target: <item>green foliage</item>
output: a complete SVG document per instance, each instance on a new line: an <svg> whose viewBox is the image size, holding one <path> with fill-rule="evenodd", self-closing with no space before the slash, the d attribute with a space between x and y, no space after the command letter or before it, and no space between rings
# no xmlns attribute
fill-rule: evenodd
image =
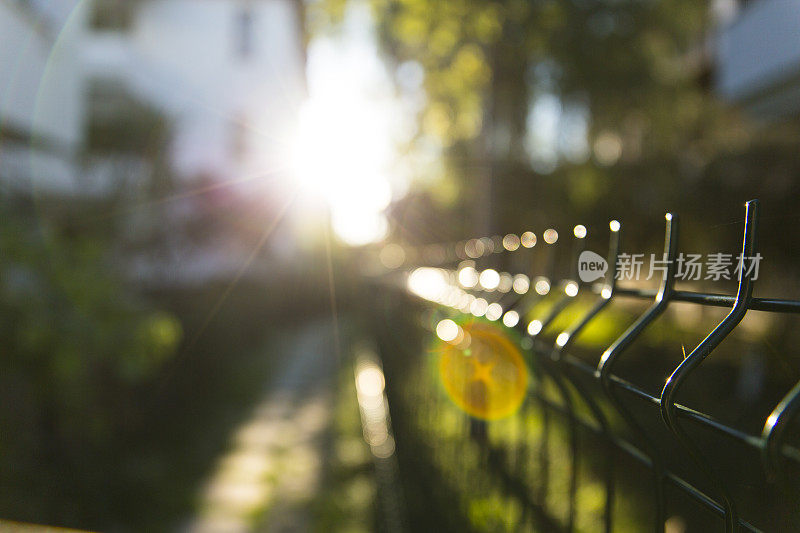
<svg viewBox="0 0 800 533"><path fill-rule="evenodd" d="M93 154L135 154L151 158L160 157L169 138L170 121L160 111L116 84L108 82L96 82L90 86L90 103L89 115L86 131L86 150Z"/></svg>
<svg viewBox="0 0 800 533"><path fill-rule="evenodd" d="M463 1L441 2L430 0L374 0L372 4L380 25L383 45L393 58L418 61L426 71L426 91L430 102L423 115L423 130L449 141L472 138L481 131L457 127L476 115L479 126L484 115L493 122L484 126L483 134L509 127L511 133L525 133L523 122L530 100L541 92L555 93L566 101L574 99L587 100L596 129L618 128L632 116L654 123L653 132L664 143L677 134L685 133L686 123L674 120L673 110L684 109L682 121L697 121L699 88L693 83L696 70L688 62L703 36L707 7L703 2L616 2L550 1L530 2L515 0L485 2ZM429 121L438 127L424 126Z"/></svg>
<svg viewBox="0 0 800 533"><path fill-rule="evenodd" d="M63 236L42 226L29 212L3 205L0 232L0 336L3 340L3 356L0 360L0 450L0 480L18 490L2 491L7 499L25 492L23 487L43 483L60 484L64 466L89 455L105 457L113 447L119 445L138 410L134 404L136 391L154 378L174 353L182 335L180 323L170 314L156 310L133 296L113 274L108 262L109 243L90 236ZM38 511L36 500L13 501L0 498L2 509L13 506L20 517ZM70 479L79 495L90 479Z"/></svg>

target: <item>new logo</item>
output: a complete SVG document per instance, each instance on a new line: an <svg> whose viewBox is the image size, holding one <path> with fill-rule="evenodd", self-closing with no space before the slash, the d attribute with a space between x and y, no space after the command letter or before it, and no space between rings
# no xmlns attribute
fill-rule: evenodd
<svg viewBox="0 0 800 533"><path fill-rule="evenodd" d="M578 260L578 274L581 280L586 283L592 282L603 277L608 269L608 264L605 258L591 251L587 250L581 253Z"/></svg>

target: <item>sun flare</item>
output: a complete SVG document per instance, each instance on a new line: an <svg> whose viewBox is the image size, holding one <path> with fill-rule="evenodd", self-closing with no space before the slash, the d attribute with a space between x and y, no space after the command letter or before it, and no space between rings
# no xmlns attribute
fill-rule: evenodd
<svg viewBox="0 0 800 533"><path fill-rule="evenodd" d="M376 71L376 63L368 52L371 48L355 43L345 47L322 40L309 54L309 97L299 112L297 129L292 141L290 165L295 187L303 197L322 202L329 209L333 228L337 236L347 244L358 246L382 240L387 235L388 227L384 211L392 199L391 175L394 153L393 122L397 111L389 100L374 98L374 86L384 82L382 72Z"/></svg>

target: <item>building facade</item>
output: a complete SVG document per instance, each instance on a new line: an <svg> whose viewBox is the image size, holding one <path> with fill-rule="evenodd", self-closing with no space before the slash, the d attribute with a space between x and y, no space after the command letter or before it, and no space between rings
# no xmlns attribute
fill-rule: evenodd
<svg viewBox="0 0 800 533"><path fill-rule="evenodd" d="M88 11L78 0L61 0L54 2L39 0L0 0L0 181L4 188L21 191L42 189L67 194L78 190L79 156L82 147L85 101L80 49Z"/></svg>
<svg viewBox="0 0 800 533"><path fill-rule="evenodd" d="M98 0L94 9L123 9L116 17L109 17L111 24L95 24L85 50L87 74L93 82L122 86L134 96L153 105L167 115L171 124L170 159L173 169L179 177L189 179L200 177L229 181L243 180L271 172L277 167L287 131L293 126L296 110L304 95L304 62L299 3L292 0L159 0L132 2L111 2Z"/></svg>
<svg viewBox="0 0 800 533"><path fill-rule="evenodd" d="M727 0L718 3L721 7L722 24L717 36L716 62L717 66L717 89L724 98L741 105L756 117L766 121L783 119L800 114L800 3L795 0L752 0L747 2Z"/></svg>

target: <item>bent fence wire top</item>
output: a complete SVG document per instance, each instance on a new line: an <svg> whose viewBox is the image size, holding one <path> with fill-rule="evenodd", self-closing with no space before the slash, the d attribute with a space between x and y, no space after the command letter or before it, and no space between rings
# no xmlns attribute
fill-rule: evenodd
<svg viewBox="0 0 800 533"><path fill-rule="evenodd" d="M516 236L473 239L433 250L421 250L414 256L427 261L408 273L407 287L414 295L461 313L499 322L516 331L535 371L527 397L564 417L568 431L570 474L566 495L568 501L567 530L574 529L578 486L578 429L599 436L608 445L602 470L605 490L603 517L605 530L614 529L615 451L622 451L652 471L653 523L656 530L663 530L668 510L668 486L685 494L697 504L724 519L725 531L761 529L739 510L749 506L735 498L719 467L714 465L690 429L696 425L723 439L730 439L761 455L759 468L767 484L774 487L789 487L784 483L786 464L800 465L800 449L787 443L787 427L800 409L800 382L790 389L763 422L761 434L752 434L728 424L709 414L678 403L681 389L721 342L739 325L748 310L782 313L800 313L800 301L752 296L759 269L743 268L742 261L759 256L757 244L759 203L755 200L747 202L741 253L736 269L737 289L734 295L684 291L675 288L678 253L678 218L667 213L663 265L659 286L655 290L626 286L618 271L621 224L611 221L607 271L599 283L582 283L576 268L586 228L575 226L574 271L560 285L561 289L545 314L527 323L525 318L537 300L550 292L552 280L545 276L531 277L488 269L480 272L469 265L454 269L446 265L505 251L534 247L537 237L529 232ZM697 346L683 358L671 372L659 394L648 393L644 387L617 376L615 367L646 329L674 302L730 308L729 312ZM596 365L569 353L575 338L613 301L624 299L651 300L651 304L602 354ZM645 425L633 409L636 400L659 410L651 416L671 435L669 451L684 459L682 466L700 474L700 483L672 465L650 423ZM594 302L557 335L554 342L544 341L539 334L557 321L572 299L585 290L595 293ZM554 386L558 401L541 386L546 376ZM547 230L542 236L548 244L558 241L556 230ZM486 422L472 420L472 436L481 440L475 428ZM587 380L598 384L594 393L586 386ZM623 421L625 432L608 417Z"/></svg>

